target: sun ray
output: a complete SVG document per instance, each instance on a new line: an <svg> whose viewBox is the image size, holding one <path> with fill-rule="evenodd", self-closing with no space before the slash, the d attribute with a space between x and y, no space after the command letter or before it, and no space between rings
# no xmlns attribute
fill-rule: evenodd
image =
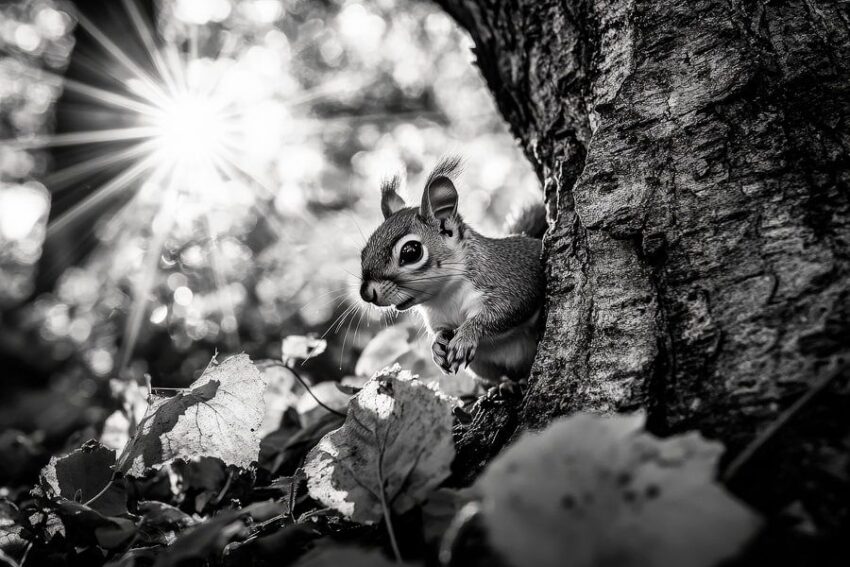
<svg viewBox="0 0 850 567"><path fill-rule="evenodd" d="M44 180L44 185L52 192L60 191L73 182L109 167L126 161L141 157L150 151L144 144L137 144L128 148L103 154L51 173Z"/></svg>
<svg viewBox="0 0 850 567"><path fill-rule="evenodd" d="M153 287L164 243L174 223L174 212L179 206L179 196L170 191L165 194L158 211L151 225L151 236L148 240L148 247L143 260L142 269L135 281L131 306L125 325L124 337L119 354L118 376L121 376L129 363L141 330L142 322L147 311L148 297ZM158 184L164 176L164 170L151 183Z"/></svg>
<svg viewBox="0 0 850 567"><path fill-rule="evenodd" d="M92 208L112 197L127 187L144 173L155 166L159 158L155 155L150 155L124 172L112 179L59 217L55 219L48 225L47 234L48 238L54 237L77 220Z"/></svg>
<svg viewBox="0 0 850 567"><path fill-rule="evenodd" d="M134 61L90 20L84 14L78 13L78 20L82 28L88 33L117 61L132 73L133 77L139 80L145 86L146 90L144 94L140 93L152 102L161 104L169 99L168 95L164 89L144 70Z"/></svg>
<svg viewBox="0 0 850 567"><path fill-rule="evenodd" d="M97 130L92 130L26 138L20 138L9 140L0 140L0 142L17 149L30 149L67 146L126 141L152 137L158 134L157 129L150 127L128 127Z"/></svg>
<svg viewBox="0 0 850 567"><path fill-rule="evenodd" d="M142 16L137 6L133 0L122 0L122 4L129 15L135 30L141 39L147 51L153 62L155 68L170 92L177 92L177 85L174 76L165 61L160 50L156 47L154 38L149 27Z"/></svg>

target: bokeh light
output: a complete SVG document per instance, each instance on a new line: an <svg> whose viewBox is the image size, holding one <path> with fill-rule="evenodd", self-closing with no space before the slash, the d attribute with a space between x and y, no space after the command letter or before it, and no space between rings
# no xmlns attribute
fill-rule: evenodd
<svg viewBox="0 0 850 567"><path fill-rule="evenodd" d="M379 223L378 188L381 178L404 168L410 181L404 197L417 202L423 177L442 154L455 151L467 158L460 204L465 217L485 232L497 232L514 206L537 197L537 182L498 115L472 59L469 39L434 5L407 0L305 2L301 0L162 0L152 23L132 0L119 3L131 33L77 11L72 3L30 0L0 7L0 38L8 54L0 56L1 199L19 199L10 208L0 204L0 278L18 282L16 296L5 301L0 348L7 352L19 343L35 345L21 356L34 366L101 379L152 374L156 382L180 385L205 366L213 352L243 350L259 358L278 355L282 336L330 330L327 357L342 375L364 343L386 323L368 313L345 313L365 236ZM38 261L42 251L91 239L98 246L64 266L52 286L33 296L35 270L56 271L55 254ZM53 109L63 92L100 121L76 130L51 133ZM85 55L96 82L63 75L70 56ZM50 148L84 148L86 159L52 166ZM66 203L46 226L50 194ZM94 54L75 52L75 36L99 48ZM90 185L92 191L77 194L77 188Z"/></svg>

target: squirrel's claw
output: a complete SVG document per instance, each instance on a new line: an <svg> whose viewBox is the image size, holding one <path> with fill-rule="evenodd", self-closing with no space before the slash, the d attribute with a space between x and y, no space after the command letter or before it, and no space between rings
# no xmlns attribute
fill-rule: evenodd
<svg viewBox="0 0 850 567"><path fill-rule="evenodd" d="M448 374L453 373L447 357L448 345L454 334L452 330L444 329L437 332L434 340L432 344L432 357L436 365L440 368L443 373Z"/></svg>
<svg viewBox="0 0 850 567"><path fill-rule="evenodd" d="M456 334L449 343L447 349L446 358L451 373L456 373L463 367L467 367L473 361L477 348L477 341L467 338L460 334Z"/></svg>

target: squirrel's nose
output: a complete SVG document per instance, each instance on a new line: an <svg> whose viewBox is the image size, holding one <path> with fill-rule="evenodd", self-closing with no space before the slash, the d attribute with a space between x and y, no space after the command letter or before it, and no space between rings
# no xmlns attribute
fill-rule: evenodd
<svg viewBox="0 0 850 567"><path fill-rule="evenodd" d="M364 281L360 289L360 295L363 300L371 303L376 304L378 300L378 296L377 287L373 282L369 281Z"/></svg>

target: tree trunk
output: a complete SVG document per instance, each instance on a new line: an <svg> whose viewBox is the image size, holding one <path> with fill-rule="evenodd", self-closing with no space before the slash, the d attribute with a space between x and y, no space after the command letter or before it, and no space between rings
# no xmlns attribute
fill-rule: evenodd
<svg viewBox="0 0 850 567"><path fill-rule="evenodd" d="M803 509L823 534L850 527L850 372L841 371L850 343L850 8L824 1L658 0L438 0L472 34L479 66L502 111L542 180L551 226L544 245L548 282L547 324L525 398L518 406L498 406L479 416L462 441L461 475L475 472L517 429L540 427L556 416L580 410L602 412L646 409L651 428L661 433L695 429L724 442L733 458L830 372L834 378L740 469L730 486L762 510Z"/></svg>

